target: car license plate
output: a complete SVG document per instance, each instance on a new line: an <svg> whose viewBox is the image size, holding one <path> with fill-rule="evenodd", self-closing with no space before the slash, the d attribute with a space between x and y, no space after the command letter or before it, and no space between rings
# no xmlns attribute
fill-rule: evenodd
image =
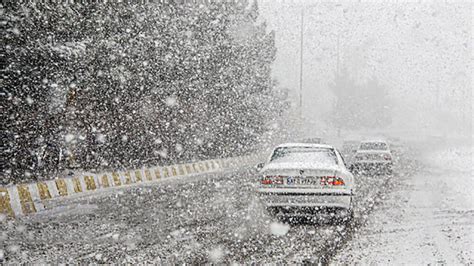
<svg viewBox="0 0 474 266"><path fill-rule="evenodd" d="M311 186L315 185L319 185L320 182L319 179L316 179L312 177L288 177L287 180L287 185L311 185Z"/></svg>

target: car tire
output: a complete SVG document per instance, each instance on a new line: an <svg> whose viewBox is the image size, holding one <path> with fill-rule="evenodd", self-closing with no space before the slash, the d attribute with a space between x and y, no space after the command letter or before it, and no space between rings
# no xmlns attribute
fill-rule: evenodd
<svg viewBox="0 0 474 266"><path fill-rule="evenodd" d="M353 221L354 219L354 210L352 207L349 211L348 218L349 221Z"/></svg>
<svg viewBox="0 0 474 266"><path fill-rule="evenodd" d="M352 223L354 215L352 209L346 209L348 210L344 210L344 214L341 214L341 212L335 217L334 217L332 221L337 224L346 226L346 227Z"/></svg>
<svg viewBox="0 0 474 266"><path fill-rule="evenodd" d="M346 225L351 224L354 219L354 205L353 201L354 199L352 195L351 199L350 204L348 211L347 217L345 219Z"/></svg>
<svg viewBox="0 0 474 266"><path fill-rule="evenodd" d="M393 173L392 165L388 165L385 172L387 173L385 174L392 175Z"/></svg>

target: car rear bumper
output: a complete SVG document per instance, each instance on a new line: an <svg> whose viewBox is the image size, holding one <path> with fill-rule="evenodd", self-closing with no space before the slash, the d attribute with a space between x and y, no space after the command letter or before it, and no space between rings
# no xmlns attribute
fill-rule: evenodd
<svg viewBox="0 0 474 266"><path fill-rule="evenodd" d="M379 168L387 169L391 168L393 164L391 163L393 162L381 161L357 161L359 162L354 162L351 167L355 167L357 169L381 169Z"/></svg>
<svg viewBox="0 0 474 266"><path fill-rule="evenodd" d="M392 163L392 161L381 160L379 161L372 160L370 161L355 161L354 164L362 164L360 165L369 164L386 165L391 165Z"/></svg>
<svg viewBox="0 0 474 266"><path fill-rule="evenodd" d="M260 188L258 191L259 199L268 207L309 207L313 209L351 209L352 191L347 189L289 189L267 188Z"/></svg>
<svg viewBox="0 0 474 266"><path fill-rule="evenodd" d="M279 217L315 217L332 219L333 218L343 218L350 217L353 211L349 208L334 207L324 206L316 206L318 207L310 206L267 206L267 210L273 215Z"/></svg>

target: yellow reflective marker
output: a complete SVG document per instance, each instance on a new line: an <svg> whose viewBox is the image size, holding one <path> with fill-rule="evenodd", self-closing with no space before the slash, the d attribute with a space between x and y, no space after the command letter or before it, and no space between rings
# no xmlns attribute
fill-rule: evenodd
<svg viewBox="0 0 474 266"><path fill-rule="evenodd" d="M155 175L156 179L161 179L160 169L159 171L158 167L156 170L155 168Z"/></svg>
<svg viewBox="0 0 474 266"><path fill-rule="evenodd" d="M136 182L142 182L142 177L141 172L140 170L136 170L135 173L135 178Z"/></svg>
<svg viewBox="0 0 474 266"><path fill-rule="evenodd" d="M48 187L46 183L42 182L38 182L37 185L38 190L39 194L41 200L51 199L52 198Z"/></svg>
<svg viewBox="0 0 474 266"><path fill-rule="evenodd" d="M169 171L167 167L165 167L163 171L163 177L166 178L170 176L169 173Z"/></svg>
<svg viewBox="0 0 474 266"><path fill-rule="evenodd" d="M109 183L108 177L105 173L101 178L101 181L102 187L106 188L110 186Z"/></svg>
<svg viewBox="0 0 474 266"><path fill-rule="evenodd" d="M177 171L175 167L171 167L172 175L173 176L177 176Z"/></svg>
<svg viewBox="0 0 474 266"><path fill-rule="evenodd" d="M149 169L147 169L143 172L145 172L145 176L148 181L152 181L152 176Z"/></svg>
<svg viewBox="0 0 474 266"><path fill-rule="evenodd" d="M95 190L97 188L94 177L92 176L84 176L84 180L86 185L86 189L89 190Z"/></svg>
<svg viewBox="0 0 474 266"><path fill-rule="evenodd" d="M64 179L59 179L55 181L58 192L60 196L67 196L68 194L67 187L66 183Z"/></svg>
<svg viewBox="0 0 474 266"><path fill-rule="evenodd" d="M5 188L0 188L0 213L5 214L11 217L15 217L13 210L11 206L9 194L7 189Z"/></svg>
<svg viewBox="0 0 474 266"><path fill-rule="evenodd" d="M30 193L27 185L17 185L17 188L19 196L21 207L24 214L28 214L36 212L36 208L35 207Z"/></svg>
<svg viewBox="0 0 474 266"><path fill-rule="evenodd" d="M114 172L113 171L112 175L114 182L115 186L120 186L121 184L120 176L116 173Z"/></svg>
<svg viewBox="0 0 474 266"><path fill-rule="evenodd" d="M79 193L82 192L82 188L79 178L72 178L73 184L74 189L75 193Z"/></svg>
<svg viewBox="0 0 474 266"><path fill-rule="evenodd" d="M125 175L125 184L131 184L132 182L132 181L131 177L130 172L126 172Z"/></svg>

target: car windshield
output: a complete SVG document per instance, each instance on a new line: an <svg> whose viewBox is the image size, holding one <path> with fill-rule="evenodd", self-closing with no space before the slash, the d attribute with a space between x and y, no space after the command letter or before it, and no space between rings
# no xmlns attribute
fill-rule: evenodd
<svg viewBox="0 0 474 266"><path fill-rule="evenodd" d="M386 143L382 142L366 142L361 144L359 149L362 150L388 150L388 146Z"/></svg>
<svg viewBox="0 0 474 266"><path fill-rule="evenodd" d="M325 148L301 147L280 147L275 150L271 158L270 162L283 163L312 163L317 164L332 165L337 164L337 158L334 150Z"/></svg>

